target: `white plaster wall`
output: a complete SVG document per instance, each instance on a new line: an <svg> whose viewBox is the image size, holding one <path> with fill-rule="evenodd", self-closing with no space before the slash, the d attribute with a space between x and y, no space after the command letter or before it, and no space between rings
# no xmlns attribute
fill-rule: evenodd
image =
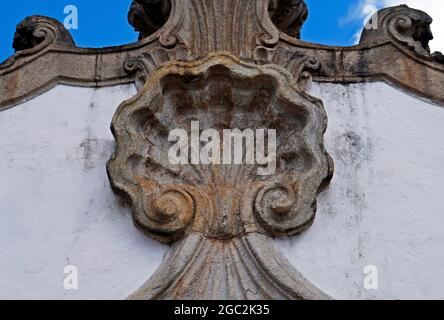
<svg viewBox="0 0 444 320"><path fill-rule="evenodd" d="M323 99L329 118L326 145L335 162L335 176L328 191L320 196L316 221L308 231L297 237L275 241L277 245L294 265L309 279L335 298L366 299L444 298L444 171L440 169L444 161L443 133L444 109L419 100L382 83L352 85L314 84L312 94ZM130 212L110 190L105 165L113 150L113 139L108 126L119 103L135 94L132 85L98 89L59 86L31 101L0 113L0 299L18 298L49 299L124 299L149 278L161 262L167 248L142 235L133 227ZM63 286L63 268L68 264L77 265L79 272L79 290L66 291ZM363 288L363 267L374 264L379 270L379 289L373 292Z"/></svg>
<svg viewBox="0 0 444 320"><path fill-rule="evenodd" d="M125 86L96 89L59 86L26 103L0 113L0 299L123 299L140 287L151 275L161 262L166 248L140 234L133 226L129 210L118 201L109 186L105 165L113 150L114 140L109 129L112 117L119 103L135 94L133 86ZM63 285L64 269L68 264L77 266L79 274L79 290L66 291Z"/></svg>
<svg viewBox="0 0 444 320"><path fill-rule="evenodd" d="M426 103L382 83L369 83L352 85L314 84L312 94L323 99L329 118L329 125L326 137L326 147L335 161L335 175L328 191L319 197L318 214L314 224L307 232L297 237L277 241L278 245L293 264L309 279L336 299L444 299L444 128L444 108ZM366 290L363 285L364 276L363 270L366 265L375 265L378 269L379 290Z"/></svg>

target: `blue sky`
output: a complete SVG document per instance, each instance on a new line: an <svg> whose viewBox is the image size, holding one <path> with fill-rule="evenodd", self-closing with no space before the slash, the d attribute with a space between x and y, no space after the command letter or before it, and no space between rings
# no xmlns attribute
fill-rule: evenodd
<svg viewBox="0 0 444 320"><path fill-rule="evenodd" d="M15 1L3 1L0 20L0 61L4 60L13 53L12 42L16 24L27 16L35 14L50 16L62 22L65 18L64 9L66 5L74 5L78 8L79 18L79 29L70 31L79 47L100 47L124 44L136 41L138 36L127 22L127 12L132 0L17 0ZM302 38L307 41L333 45L352 45L356 38L356 32L362 28L362 15L359 11L364 4L373 4L379 7L387 3L393 4L396 0L306 0L309 7L310 15L302 31ZM400 0L400 2L417 1L413 3L444 3L442 0Z"/></svg>

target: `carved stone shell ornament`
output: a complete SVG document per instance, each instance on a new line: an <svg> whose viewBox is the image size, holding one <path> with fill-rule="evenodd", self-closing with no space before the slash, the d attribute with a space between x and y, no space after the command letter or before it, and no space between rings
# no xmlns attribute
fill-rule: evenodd
<svg viewBox="0 0 444 320"><path fill-rule="evenodd" d="M190 62L167 62L152 72L137 96L125 102L118 108L112 123L112 130L117 142L117 151L108 164L108 172L113 188L127 198L132 207L135 225L152 238L172 245L170 253L154 276L130 298L139 299L325 299L329 297L304 279L274 247L272 237L294 235L308 228L315 217L317 195L328 183L332 175L333 164L323 145L323 136L328 122L321 101L301 91L288 71L275 65L260 66L243 62L229 53L214 53L201 60ZM174 142L169 141L169 133L178 128L192 134L192 121L200 123L198 134L207 129L213 129L222 134L223 130L276 129L276 171L270 175L259 175L261 164L172 164L167 155Z"/></svg>
<svg viewBox="0 0 444 320"><path fill-rule="evenodd" d="M307 229L313 221L316 213L316 197L329 182L333 173L333 163L322 144L327 120L321 101L307 94L307 87L311 80L329 83L360 83L382 81L440 105L444 104L444 56L439 52L430 52L432 18L428 14L403 5L380 10L363 31L359 46L335 47L305 42L299 39L301 28L309 13L305 0L133 0L128 17L130 24L140 33L139 42L118 47L95 49L78 48L63 24L51 18L40 16L27 17L17 27L14 43L15 54L0 65L0 112L37 96L59 84L96 88L135 83L140 93L119 107L112 122L112 129L117 142L117 150L107 166L112 188L125 197L131 206L135 225L150 237L172 246L169 253L154 276L129 298L136 299L323 299L329 298L297 272L273 246L273 237L294 235ZM204 132L211 131L221 136L225 130L256 130L255 142L264 130L274 130L276 137L275 170L269 175L259 174L267 166L257 162L241 161L237 164L224 164L188 161L175 165L168 156L174 142L169 141L170 132L180 129L188 135L197 134L197 148L191 148L190 158L204 144L200 139ZM219 145L220 155L232 148ZM241 151L248 150L245 143Z"/></svg>

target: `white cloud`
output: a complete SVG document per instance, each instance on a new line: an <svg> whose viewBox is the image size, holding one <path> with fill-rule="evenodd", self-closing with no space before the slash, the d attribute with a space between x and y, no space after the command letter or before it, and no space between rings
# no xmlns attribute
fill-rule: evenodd
<svg viewBox="0 0 444 320"><path fill-rule="evenodd" d="M361 27L356 31L353 37L354 43L359 43L361 33L365 26L367 22L376 11L382 7L379 3L379 0L360 0L358 4L351 8L349 10L347 17L340 22L341 24L352 21L356 20L360 20L362 23Z"/></svg>
<svg viewBox="0 0 444 320"><path fill-rule="evenodd" d="M444 0L361 0L355 8L349 12L348 20L358 19L363 21L363 26L368 19L371 8L380 8L405 4L412 8L424 11L430 15L433 19L432 29L434 36L434 40L431 41L430 45L432 51L444 51ZM354 40L358 42L361 30L358 30ZM349 16L351 12L352 16Z"/></svg>

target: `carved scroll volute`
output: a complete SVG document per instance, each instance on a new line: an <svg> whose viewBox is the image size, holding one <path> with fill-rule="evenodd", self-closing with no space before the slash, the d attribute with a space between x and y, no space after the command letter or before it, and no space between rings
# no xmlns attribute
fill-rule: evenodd
<svg viewBox="0 0 444 320"><path fill-rule="evenodd" d="M264 254L254 243L258 241L264 246L268 237L293 235L306 229L313 221L316 209L316 197L332 176L333 165L323 145L323 136L327 124L325 111L320 101L301 92L288 71L273 65L260 66L246 63L227 53L214 53L201 60L190 62L167 62L151 72L145 85L136 96L119 107L113 120L112 127L118 146L115 155L108 165L109 176L114 189L126 196L132 206L135 224L149 236L166 243L197 241L209 249L186 254L198 255L200 259L216 260L226 255L225 262L235 258L228 247L251 234L259 235L266 238L251 237L252 244L239 243L236 250L254 261ZM174 142L170 141L170 133L178 129L191 134L211 130L222 135L227 130L263 130L273 129L276 133L276 152L274 158L274 171L264 175L264 164L245 162L235 164L203 163L173 163L169 157ZM174 272L162 273L169 268L177 268L177 258L171 257L166 267L133 298L183 298L191 295L195 298L205 298L191 289L201 275L187 272L187 285L166 284L163 292L154 294L151 290L158 287L157 281L163 277L170 277ZM268 298L295 298L326 297L313 288L302 294L301 287L312 288L306 282L300 287L274 294ZM253 274L273 272L256 260ZM266 298L267 287L271 285L262 279L264 292L257 294L256 298ZM226 298L245 298L242 292L230 293ZM189 256L190 262L180 268L190 268L196 261ZM210 269L207 278L221 276L215 271ZM217 288L211 288L212 295L224 294ZM184 286L190 289L184 292L175 290ZM224 143L217 147L223 153Z"/></svg>
<svg viewBox="0 0 444 320"><path fill-rule="evenodd" d="M181 236L186 228L193 220L195 207L193 198L184 190L174 186L170 187L165 186L154 192L150 190L143 189L143 214L137 216L136 220L138 224L144 231L145 227L150 233L160 235L171 235L172 238L177 238Z"/></svg>
<svg viewBox="0 0 444 320"><path fill-rule="evenodd" d="M399 46L400 48L405 47L417 55L428 60L433 60L437 62L444 63L444 58L440 52L430 53L429 41L433 40L433 35L431 30L432 18L425 12L411 8L406 5L386 8L379 11L372 17L369 23L363 31L361 37L360 44L376 42L390 41Z"/></svg>

